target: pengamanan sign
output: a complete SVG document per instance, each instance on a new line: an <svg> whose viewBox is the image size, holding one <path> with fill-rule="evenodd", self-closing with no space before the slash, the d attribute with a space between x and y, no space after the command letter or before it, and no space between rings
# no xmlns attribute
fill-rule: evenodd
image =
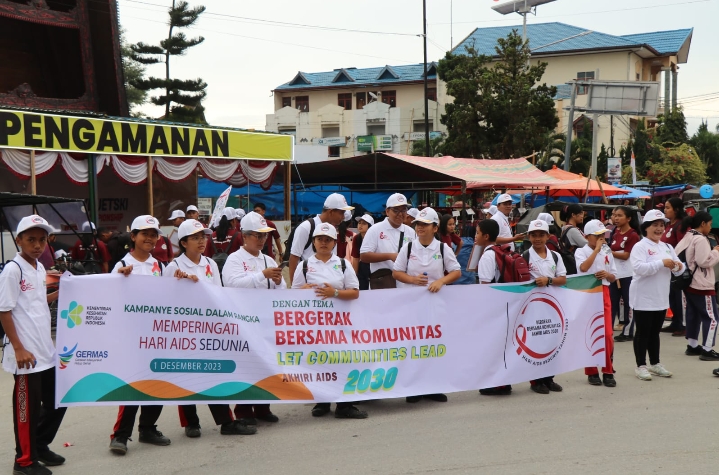
<svg viewBox="0 0 719 475"><path fill-rule="evenodd" d="M265 160L292 160L293 146L293 137L285 135L215 128L207 128L136 121L113 120L78 116L66 116L0 109L0 148L6 148L125 155L212 158Z"/></svg>

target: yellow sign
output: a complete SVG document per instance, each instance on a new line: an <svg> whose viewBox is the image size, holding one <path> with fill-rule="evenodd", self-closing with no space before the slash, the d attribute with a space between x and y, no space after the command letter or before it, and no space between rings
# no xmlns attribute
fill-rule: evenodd
<svg viewBox="0 0 719 475"><path fill-rule="evenodd" d="M7 110L0 110L0 148L30 149L41 150L121 155L192 157L262 160L293 160L293 137L288 135L186 126L163 125L151 123L64 116Z"/></svg>

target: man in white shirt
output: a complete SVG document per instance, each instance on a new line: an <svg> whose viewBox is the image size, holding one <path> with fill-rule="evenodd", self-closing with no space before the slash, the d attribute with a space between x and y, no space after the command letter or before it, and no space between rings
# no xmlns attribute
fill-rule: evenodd
<svg viewBox="0 0 719 475"><path fill-rule="evenodd" d="M186 209L185 215L186 219L190 219L199 220L199 212L198 208L194 205L188 205Z"/></svg>
<svg viewBox="0 0 719 475"><path fill-rule="evenodd" d="M327 197L324 204L322 213L312 218L315 224L311 224L309 219L304 221L298 225L294 232L293 240L291 244L289 266L290 286L294 277L295 271L300 261L307 259L315 253L311 243L312 237L312 233L316 227L323 223L329 223L336 227L340 225L344 219L345 211L349 211L354 210L354 207L348 205L344 196L335 192ZM336 247L332 252L336 255Z"/></svg>
<svg viewBox="0 0 719 475"><path fill-rule="evenodd" d="M517 241L525 240L525 234L518 234L513 236L510 224L508 218L512 210L512 197L508 194L501 194L497 200L497 212L490 218L499 224L499 236L496 241L497 246L498 245L510 244L512 251L515 251L514 242Z"/></svg>
<svg viewBox="0 0 719 475"><path fill-rule="evenodd" d="M181 210L174 210L168 220L171 221L174 227L170 234L168 236L172 246L173 257L177 257L180 253L178 234L178 230L180 225L185 221L185 213Z"/></svg>

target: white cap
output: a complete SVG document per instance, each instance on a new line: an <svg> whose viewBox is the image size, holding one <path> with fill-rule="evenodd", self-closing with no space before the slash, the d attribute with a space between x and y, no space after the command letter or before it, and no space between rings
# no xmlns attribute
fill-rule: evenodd
<svg viewBox="0 0 719 475"><path fill-rule="evenodd" d="M320 236L327 236L337 241L337 230L332 224L328 223L323 223L316 227L313 233L313 237Z"/></svg>
<svg viewBox="0 0 719 475"><path fill-rule="evenodd" d="M395 193L390 196L387 200L386 204L386 208L390 208L400 206L409 206L406 198L403 194L399 193Z"/></svg>
<svg viewBox="0 0 719 475"><path fill-rule="evenodd" d="M172 221L178 218L185 218L185 213L181 210L174 210L168 220Z"/></svg>
<svg viewBox="0 0 719 475"><path fill-rule="evenodd" d="M410 216L415 219L416 219L419 213L419 209L415 208L410 208L407 213Z"/></svg>
<svg viewBox="0 0 719 475"><path fill-rule="evenodd" d="M497 205L509 201L510 201L511 203L512 199L511 195L504 193L506 194L501 194L497 199Z"/></svg>
<svg viewBox="0 0 719 475"><path fill-rule="evenodd" d="M239 209L235 209L235 215L236 219L240 219L241 220L245 215L246 217L246 211L245 213L244 209L238 208Z"/></svg>
<svg viewBox="0 0 719 475"><path fill-rule="evenodd" d="M186 208L186 212L194 211L199 212L198 208L194 205L190 205Z"/></svg>
<svg viewBox="0 0 719 475"><path fill-rule="evenodd" d="M497 213L498 211L497 207L495 205L491 205L487 211L485 212L488 214L493 215Z"/></svg>
<svg viewBox="0 0 719 475"><path fill-rule="evenodd" d="M235 209L231 207L225 207L222 212L222 215L226 217L229 220L235 219L236 217L235 213Z"/></svg>
<svg viewBox="0 0 719 475"><path fill-rule="evenodd" d="M192 219L186 219L178 228L178 239L180 240L188 236L201 232L208 235L213 233L210 229L204 227L199 221Z"/></svg>
<svg viewBox="0 0 719 475"><path fill-rule="evenodd" d="M419 222L429 224L439 224L439 217L437 213L433 208L427 207L420 211L417 217L412 222Z"/></svg>
<svg viewBox="0 0 719 475"><path fill-rule="evenodd" d="M54 254L55 259L60 259L68 255L68 254L65 250L59 249L61 250L57 250Z"/></svg>
<svg viewBox="0 0 719 475"><path fill-rule="evenodd" d="M135 218L132 223L131 228L132 231L136 231L148 229L154 229L160 232L159 223L157 219L150 215L142 215Z"/></svg>
<svg viewBox="0 0 719 475"><path fill-rule="evenodd" d="M350 221L352 218L353 214L352 212L348 210L349 211L345 211L344 216L344 221Z"/></svg>
<svg viewBox="0 0 719 475"><path fill-rule="evenodd" d="M258 213L253 211L246 214L241 220L240 227L243 232L257 232L266 233L276 230L268 226L266 221L264 217Z"/></svg>
<svg viewBox="0 0 719 475"><path fill-rule="evenodd" d="M654 221L662 219L665 223L671 221L665 217L664 213L658 210L654 209L647 212L643 218L643 223L653 222Z"/></svg>
<svg viewBox="0 0 719 475"><path fill-rule="evenodd" d="M57 232L49 224L45 219L37 215L31 215L21 219L16 230L16 234L19 234L30 229L35 228L39 228L44 230L48 233Z"/></svg>
<svg viewBox="0 0 719 475"><path fill-rule="evenodd" d="M594 219L586 223L584 229L584 235L603 235L608 231L605 226L600 220Z"/></svg>
<svg viewBox="0 0 719 475"><path fill-rule="evenodd" d="M540 213L537 217L537 219L545 222L549 225L551 225L555 223L554 217L549 213Z"/></svg>
<svg viewBox="0 0 719 475"><path fill-rule="evenodd" d="M324 205L324 209L334 210L334 209L346 211L352 210L355 208L348 205L346 200L344 196L337 193L333 193L328 196L325 201Z"/></svg>
<svg viewBox="0 0 719 475"><path fill-rule="evenodd" d="M538 219L530 222L527 233L530 233L534 231L543 231L547 233L549 233L549 226L547 222L543 220Z"/></svg>
<svg viewBox="0 0 719 475"><path fill-rule="evenodd" d="M358 221L360 220L364 221L371 226L374 225L374 219L371 215L367 214L365 214L359 218L358 217Z"/></svg>
<svg viewBox="0 0 719 475"><path fill-rule="evenodd" d="M96 227L94 223L90 222L84 222L82 225L82 232L88 233L96 230Z"/></svg>

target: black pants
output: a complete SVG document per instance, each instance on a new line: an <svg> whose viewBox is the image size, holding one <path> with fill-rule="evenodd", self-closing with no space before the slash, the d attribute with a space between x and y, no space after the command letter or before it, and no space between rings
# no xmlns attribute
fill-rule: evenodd
<svg viewBox="0 0 719 475"><path fill-rule="evenodd" d="M654 311L648 311L634 310L633 315L636 326L636 332L633 343L637 367L646 365L646 356L648 351L650 363L652 366L660 362L659 356L660 350L660 331L662 328L666 314L666 310Z"/></svg>
<svg viewBox="0 0 719 475"><path fill-rule="evenodd" d="M358 268L358 274L357 274L359 285L359 290L369 290L369 286L370 266L368 263L360 262Z"/></svg>
<svg viewBox="0 0 719 475"><path fill-rule="evenodd" d="M682 290L674 289L670 288L669 301L670 308L673 314L672 320L670 326L673 330L678 331L685 329L684 322L684 306L683 299L684 295Z"/></svg>
<svg viewBox="0 0 719 475"><path fill-rule="evenodd" d="M116 423L114 427L114 434L110 437L125 440L131 437L134 424L138 410L140 410L139 424L138 428L140 432L147 430L151 430L155 429L157 420L159 419L163 406L159 405L151 406L120 406Z"/></svg>
<svg viewBox="0 0 719 475"><path fill-rule="evenodd" d="M686 339L698 340L701 326L701 333L703 338L701 343L705 348L714 348L717 329L717 300L715 295L701 295L689 292L685 292L687 302L686 323Z"/></svg>
<svg viewBox="0 0 719 475"><path fill-rule="evenodd" d="M612 329L615 323L614 317L619 315L619 321L625 325L621 335L632 336L634 332L634 323L631 310L629 304L629 289L632 281L632 277L625 277L627 278L622 278L610 284L610 294L612 309ZM620 300L623 300L624 313L620 315Z"/></svg>
<svg viewBox="0 0 719 475"><path fill-rule="evenodd" d="M55 367L40 372L23 375L14 375L15 384L13 394L13 418L16 448L16 463L21 466L28 466L38 461L38 452L46 451L56 436L67 408L55 408Z"/></svg>
<svg viewBox="0 0 719 475"><path fill-rule="evenodd" d="M196 405L179 405L178 409L181 427L194 426L199 426L199 418L197 414L197 409ZM232 412L228 404L210 404L209 407L210 410L216 425L220 425L231 422L233 421Z"/></svg>
<svg viewBox="0 0 719 475"><path fill-rule="evenodd" d="M270 404L236 404L234 410L234 414L237 419L257 417L261 417L267 415L271 413Z"/></svg>

